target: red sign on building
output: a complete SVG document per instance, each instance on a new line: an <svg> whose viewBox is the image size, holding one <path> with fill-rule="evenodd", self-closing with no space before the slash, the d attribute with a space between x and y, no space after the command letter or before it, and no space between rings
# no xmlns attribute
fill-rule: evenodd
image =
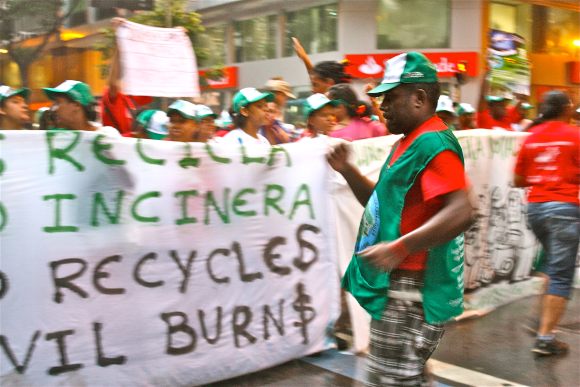
<svg viewBox="0 0 580 387"><path fill-rule="evenodd" d="M465 73L469 76L477 76L478 72L478 52L446 52L444 53L423 53L437 68L439 77L453 77L458 70L458 65L463 68ZM382 78L384 70L384 62L400 53L389 53L387 54L356 54L346 55L345 58L351 63L346 68L346 72L355 78Z"/></svg>
<svg viewBox="0 0 580 387"><path fill-rule="evenodd" d="M238 66L229 66L223 68L223 77L219 79L214 79L214 80L206 78L205 77L207 70L199 70L200 79L201 77L205 78L206 84L201 85L202 89L206 90L215 89L219 89L238 88Z"/></svg>

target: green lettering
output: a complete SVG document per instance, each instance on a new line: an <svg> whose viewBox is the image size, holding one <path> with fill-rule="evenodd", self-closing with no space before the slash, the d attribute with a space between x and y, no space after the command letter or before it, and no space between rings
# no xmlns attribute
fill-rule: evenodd
<svg viewBox="0 0 580 387"><path fill-rule="evenodd" d="M212 191L208 191L206 194L204 206L205 206L205 213L204 224L208 225L210 222L209 213L209 209L211 205L224 224L230 224L229 205L229 197L231 192L230 188L224 188L224 197L223 210L219 207Z"/></svg>
<svg viewBox="0 0 580 387"><path fill-rule="evenodd" d="M275 154L282 152L286 157L286 166L289 167L292 165L291 159L289 154L287 150L283 147L279 146L272 146L271 149L268 162L267 165L271 167L274 163L274 158Z"/></svg>
<svg viewBox="0 0 580 387"><path fill-rule="evenodd" d="M115 205L114 212L110 211L103 197L103 193L99 192L95 193L93 197L93 201L91 221L91 225L97 227L100 225L98 218L99 208L100 207L107 218L110 224L119 224L120 216L122 207L122 203L124 196L125 192L121 190L117 192L117 196L115 201Z"/></svg>
<svg viewBox="0 0 580 387"><path fill-rule="evenodd" d="M187 198L192 196L196 198L199 194L197 190L190 190L188 191L183 191L175 192L174 196L177 198L182 197L180 202L182 217L176 220L176 224L179 225L190 224L197 223L197 218L188 216L187 205Z"/></svg>
<svg viewBox="0 0 580 387"><path fill-rule="evenodd" d="M161 159L157 159L151 158L146 155L143 150L143 142L141 138L138 138L136 142L136 149L137 153L141 159L145 162L149 164L158 165L164 165L166 161L167 160Z"/></svg>
<svg viewBox="0 0 580 387"><path fill-rule="evenodd" d="M200 159L195 157L192 157L191 146L189 143L185 143L185 150L186 154L184 158L182 158L179 162L180 167L184 169L191 167L195 167L194 168L198 167L200 163Z"/></svg>
<svg viewBox="0 0 580 387"><path fill-rule="evenodd" d="M246 188L238 192L234 198L232 206L233 210L236 215L247 217L254 216L256 215L256 211L250 210L245 211L239 208L240 207L245 205L249 202L241 197L250 193L255 194L256 190L252 188Z"/></svg>
<svg viewBox="0 0 580 387"><path fill-rule="evenodd" d="M265 164L266 162L266 158L264 157L251 157L247 155L246 151L246 147L242 144L241 143L242 157L242 163L245 165L253 163Z"/></svg>
<svg viewBox="0 0 580 387"><path fill-rule="evenodd" d="M8 222L8 213L5 207L1 201L0 204L0 232L3 231Z"/></svg>
<svg viewBox="0 0 580 387"><path fill-rule="evenodd" d="M158 191L153 191L142 194L138 197L134 202L131 208L131 213L134 219L140 222L147 223L152 223L159 222L160 218L158 217L148 217L138 214L137 208L141 202L147 199L153 198L157 198L161 197L161 193Z"/></svg>
<svg viewBox="0 0 580 387"><path fill-rule="evenodd" d="M103 153L110 150L113 145L102 143L102 140L108 137L102 134L98 134L93 141L92 148L94 155L97 159L105 164L110 165L123 165L127 162L124 160L119 160L106 157Z"/></svg>
<svg viewBox="0 0 580 387"><path fill-rule="evenodd" d="M214 161L219 163L228 164L232 162L232 160L228 158L222 157L217 156L213 151L212 147L209 143L205 143L205 149L210 158Z"/></svg>
<svg viewBox="0 0 580 387"><path fill-rule="evenodd" d="M304 205L308 206L310 217L311 219L315 219L314 211L312 205L310 192L309 188L307 184L302 184L298 189L295 196L292 208L289 219L292 220L298 207ZM305 199L300 199L303 194L305 195Z"/></svg>
<svg viewBox="0 0 580 387"><path fill-rule="evenodd" d="M69 155L67 154L74 149L79 142L81 137L81 131L72 131L52 130L48 130L45 138L47 142L49 159L49 174L53 174L55 170L54 161L56 159L60 159L65 160L72 164L78 171L84 171L85 167ZM55 137L63 134L74 137L73 141L64 148L56 148L54 144Z"/></svg>
<svg viewBox="0 0 580 387"><path fill-rule="evenodd" d="M284 212L282 208L278 206L278 202L284 195L284 187L280 185L274 184L268 184L266 187L264 205L264 212L265 216L269 216L269 209L270 207L278 212L279 214L284 215ZM273 195L270 194L273 193Z"/></svg>
<svg viewBox="0 0 580 387"><path fill-rule="evenodd" d="M43 231L48 233L65 232L77 232L79 227L73 226L66 226L61 224L61 200L76 200L76 195L72 194L55 194L53 195L47 195L42 197L44 201L52 200L56 200L55 211L55 226L43 227Z"/></svg>

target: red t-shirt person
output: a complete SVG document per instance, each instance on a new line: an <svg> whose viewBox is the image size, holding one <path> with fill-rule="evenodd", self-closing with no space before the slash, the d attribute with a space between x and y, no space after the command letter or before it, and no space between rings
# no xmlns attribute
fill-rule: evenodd
<svg viewBox="0 0 580 387"><path fill-rule="evenodd" d="M118 129L122 136L127 137L133 137L131 132L135 111L138 106L142 106L150 103L153 101L153 97L143 96L128 96L120 92L116 93L115 98L111 95L108 88L106 88L103 93L101 105L102 122L104 126L111 126Z"/></svg>
<svg viewBox="0 0 580 387"><path fill-rule="evenodd" d="M518 155L515 168L515 175L522 177L525 181L525 185L530 187L528 194L528 202L565 202L579 205L580 167L580 129L559 121L549 121L531 128L531 133L524 142Z"/></svg>
<svg viewBox="0 0 580 387"><path fill-rule="evenodd" d="M467 188L468 184L465 175L463 165L458 155L451 151L443 151L433 158L417 178L407 194L401 218L401 235L405 235L421 226L440 210L444 204L442 196L449 193ZM412 143L418 137L423 133L435 131L444 131L448 127L437 117L433 117L411 133L400 140L390 164L392 165L395 161ZM424 270L428 253L424 251L410 255L399 265L398 269L415 271Z"/></svg>
<svg viewBox="0 0 580 387"><path fill-rule="evenodd" d="M485 129L502 128L506 130L513 131L512 124L516 124L520 122L523 117L521 115L517 110L516 106L511 106L506 108L506 113L502 120L497 120L492 117L489 108L477 114L477 127L480 128Z"/></svg>

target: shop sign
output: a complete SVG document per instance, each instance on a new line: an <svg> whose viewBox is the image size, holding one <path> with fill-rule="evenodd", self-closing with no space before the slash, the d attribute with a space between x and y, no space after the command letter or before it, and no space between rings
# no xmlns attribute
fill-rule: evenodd
<svg viewBox="0 0 580 387"><path fill-rule="evenodd" d="M460 69L469 76L477 76L478 72L478 52L452 52L436 53L430 52L428 53L423 53L437 68L439 77L453 77ZM388 53L386 54L349 54L344 57L351 63L346 69L349 74L355 78L381 78L384 73L384 62L401 53Z"/></svg>
<svg viewBox="0 0 580 387"><path fill-rule="evenodd" d="M206 78L207 70L199 70L200 79L203 78L206 82L200 86L203 90L216 89L221 89L238 88L238 66L229 66L227 67L223 67L223 77L216 79L210 79Z"/></svg>

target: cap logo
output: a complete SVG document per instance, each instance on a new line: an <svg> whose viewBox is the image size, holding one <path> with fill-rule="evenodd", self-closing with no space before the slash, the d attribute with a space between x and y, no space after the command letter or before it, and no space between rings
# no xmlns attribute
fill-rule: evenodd
<svg viewBox="0 0 580 387"><path fill-rule="evenodd" d="M420 72L410 72L402 75L402 78L422 78L425 76L424 73Z"/></svg>

